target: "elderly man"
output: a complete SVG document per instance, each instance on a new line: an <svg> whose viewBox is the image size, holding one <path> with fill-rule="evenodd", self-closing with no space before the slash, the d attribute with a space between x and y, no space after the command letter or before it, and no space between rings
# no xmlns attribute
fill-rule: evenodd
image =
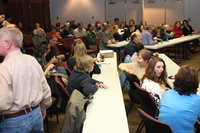
<svg viewBox="0 0 200 133"><path fill-rule="evenodd" d="M141 33L142 39L142 44L145 45L153 45L158 43L158 42L156 39L155 42L152 38L152 33L151 35L152 29L151 27L146 27L146 30L145 31Z"/></svg>
<svg viewBox="0 0 200 133"><path fill-rule="evenodd" d="M0 16L0 23L2 23L2 26L5 27L10 24L9 22L5 20L5 15L3 14L1 15Z"/></svg>
<svg viewBox="0 0 200 133"><path fill-rule="evenodd" d="M164 39L173 39L175 35L175 33L173 31L172 33L168 24L165 24L164 27Z"/></svg>
<svg viewBox="0 0 200 133"><path fill-rule="evenodd" d="M22 45L23 38L22 34L20 30L14 27L5 27L0 29L0 55L5 57L4 61L1 63L0 68L1 73L0 74L0 108L0 132L6 132L10 133L23 132L29 133L34 132L44 132L43 126L43 122L42 118L46 117L46 110L51 104L51 92L44 75L41 67L38 63L35 58L29 55L23 54L21 53L20 48Z"/></svg>
<svg viewBox="0 0 200 133"><path fill-rule="evenodd" d="M36 29L36 33L38 34L34 35L34 37L32 39L34 46L40 45L41 43L45 41L48 42L47 38L44 36L43 31L41 28L37 28L39 29Z"/></svg>
<svg viewBox="0 0 200 133"><path fill-rule="evenodd" d="M78 24L78 28L75 29L74 32L75 37L85 36L86 34L86 30L83 28L84 26L82 22L79 22Z"/></svg>

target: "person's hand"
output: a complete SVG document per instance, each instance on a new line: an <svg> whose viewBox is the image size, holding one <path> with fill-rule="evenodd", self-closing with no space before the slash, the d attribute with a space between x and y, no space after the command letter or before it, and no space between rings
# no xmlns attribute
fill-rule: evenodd
<svg viewBox="0 0 200 133"><path fill-rule="evenodd" d="M46 68L48 71L54 67L54 64L51 64Z"/></svg>
<svg viewBox="0 0 200 133"><path fill-rule="evenodd" d="M100 83L96 83L97 86L101 88L108 89L108 87L104 84L102 83L98 84Z"/></svg>
<svg viewBox="0 0 200 133"><path fill-rule="evenodd" d="M93 58L94 61L98 61L98 59L97 58Z"/></svg>
<svg viewBox="0 0 200 133"><path fill-rule="evenodd" d="M52 58L51 61L51 63L58 63L58 59L56 58Z"/></svg>
<svg viewBox="0 0 200 133"><path fill-rule="evenodd" d="M130 74L134 74L133 70L129 69L127 69L123 70Z"/></svg>
<svg viewBox="0 0 200 133"><path fill-rule="evenodd" d="M182 38L184 35L181 35Z"/></svg>
<svg viewBox="0 0 200 133"><path fill-rule="evenodd" d="M41 111L42 113L42 118L44 119L46 116L46 109L45 111Z"/></svg>
<svg viewBox="0 0 200 133"><path fill-rule="evenodd" d="M156 52L152 54L154 55L152 56L158 57L160 55L158 54L160 53Z"/></svg>
<svg viewBox="0 0 200 133"><path fill-rule="evenodd" d="M112 44L112 42L113 41L109 40L108 39L107 44Z"/></svg>
<svg viewBox="0 0 200 133"><path fill-rule="evenodd" d="M159 43L156 39L155 42L155 44L158 44Z"/></svg>
<svg viewBox="0 0 200 133"><path fill-rule="evenodd" d="M173 35L176 33L172 32L169 34Z"/></svg>
<svg viewBox="0 0 200 133"><path fill-rule="evenodd" d="M61 54L62 55L58 55L57 58L62 59L66 58L65 57L65 55Z"/></svg>
<svg viewBox="0 0 200 133"><path fill-rule="evenodd" d="M75 36L71 34L69 34L69 35L67 36L71 38Z"/></svg>

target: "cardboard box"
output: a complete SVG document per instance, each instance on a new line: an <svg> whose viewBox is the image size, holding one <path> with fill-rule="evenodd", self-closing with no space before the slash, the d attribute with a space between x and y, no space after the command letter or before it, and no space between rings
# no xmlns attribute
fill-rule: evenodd
<svg viewBox="0 0 200 133"><path fill-rule="evenodd" d="M113 58L114 54L114 51L112 50L100 50L100 56L103 55L105 59L106 58Z"/></svg>

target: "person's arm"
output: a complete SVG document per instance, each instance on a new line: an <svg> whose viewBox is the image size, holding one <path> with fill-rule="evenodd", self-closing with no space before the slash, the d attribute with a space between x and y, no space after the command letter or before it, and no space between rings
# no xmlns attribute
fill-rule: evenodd
<svg viewBox="0 0 200 133"><path fill-rule="evenodd" d="M133 63L120 63L119 68L120 69L123 71L125 71L127 69L132 69L133 67Z"/></svg>
<svg viewBox="0 0 200 133"><path fill-rule="evenodd" d="M86 35L86 39L88 44L95 44L95 40L94 39L92 33L88 32Z"/></svg>
<svg viewBox="0 0 200 133"><path fill-rule="evenodd" d="M54 64L50 64L44 71L44 76L47 76L49 74L49 70L53 68L54 66Z"/></svg>
<svg viewBox="0 0 200 133"><path fill-rule="evenodd" d="M32 38L32 39L34 46L38 45L39 43L38 39L35 37Z"/></svg>
<svg viewBox="0 0 200 133"><path fill-rule="evenodd" d="M152 35L150 34L147 35L148 44L151 45L155 45L153 44L157 43L157 41L153 41L152 39Z"/></svg>

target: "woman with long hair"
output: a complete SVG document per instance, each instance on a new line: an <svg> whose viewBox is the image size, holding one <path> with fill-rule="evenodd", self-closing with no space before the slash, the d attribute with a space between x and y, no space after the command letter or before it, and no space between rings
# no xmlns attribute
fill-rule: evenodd
<svg viewBox="0 0 200 133"><path fill-rule="evenodd" d="M181 22L180 21L176 21L174 25L174 29L173 27L172 32L176 33L175 35L175 39L176 38L184 36L181 28Z"/></svg>

